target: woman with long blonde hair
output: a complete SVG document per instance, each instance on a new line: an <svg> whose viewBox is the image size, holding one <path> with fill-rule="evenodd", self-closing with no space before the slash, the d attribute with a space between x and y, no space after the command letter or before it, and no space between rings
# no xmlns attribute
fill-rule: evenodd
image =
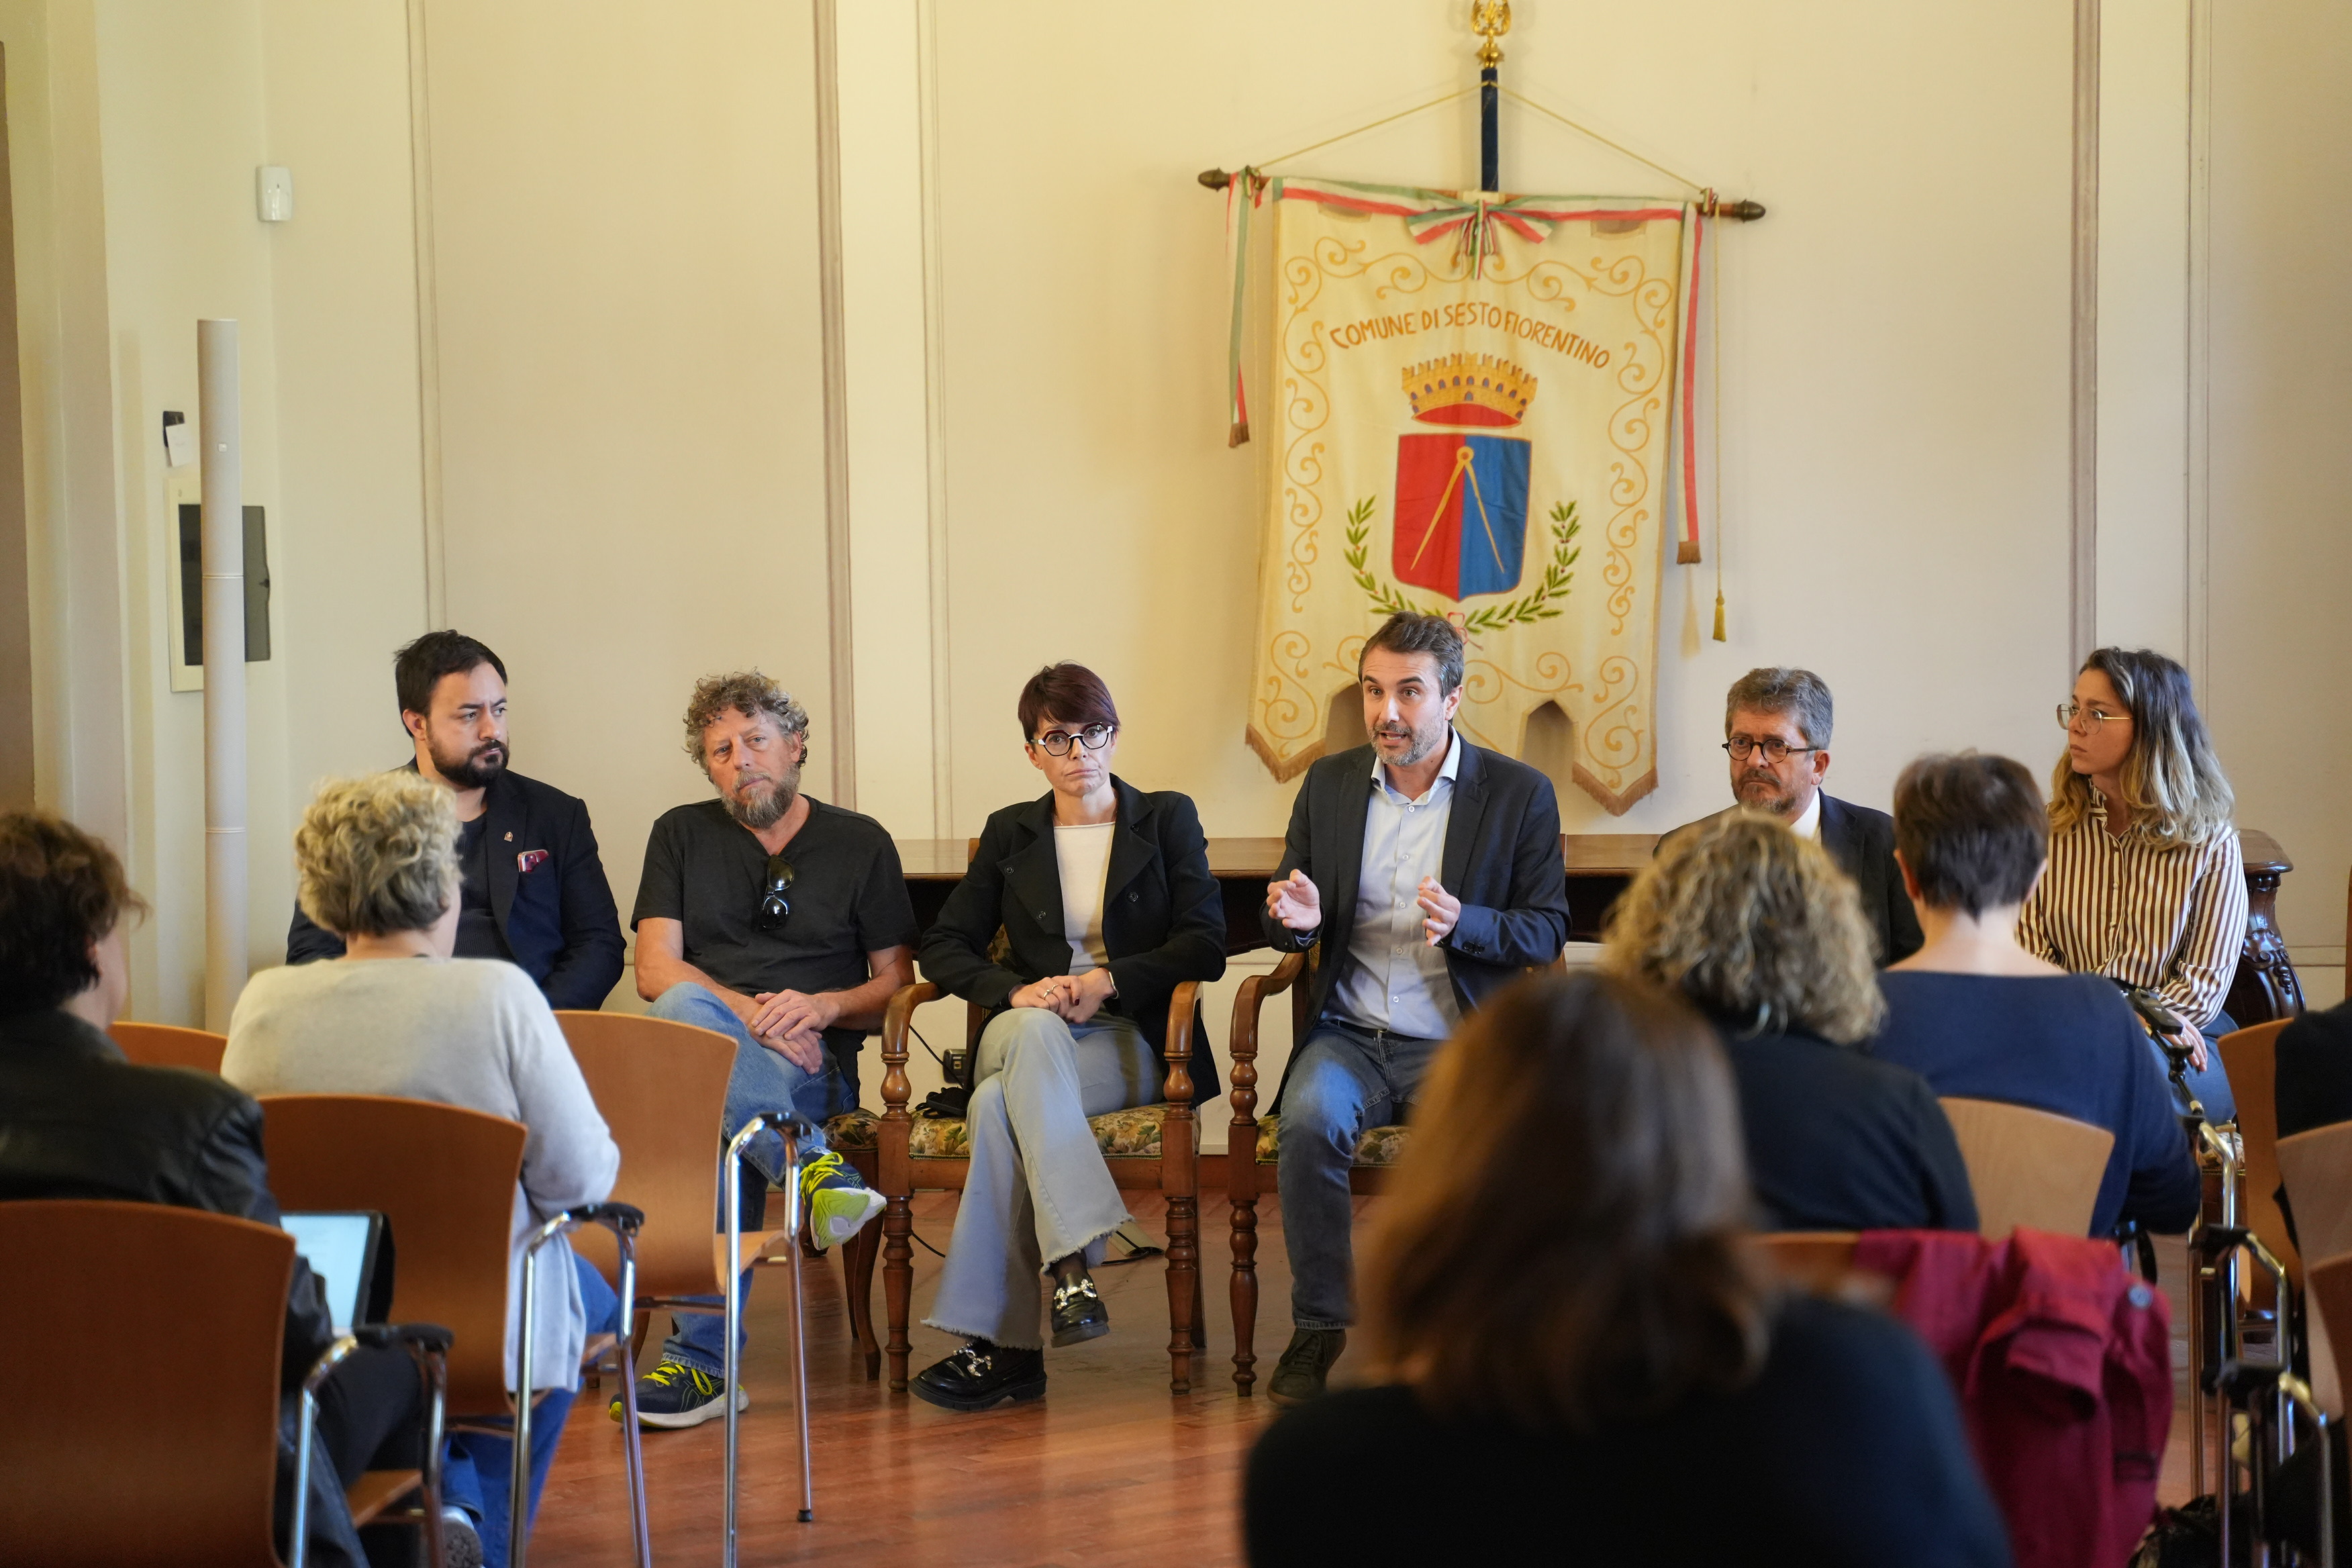
<svg viewBox="0 0 2352 1568"><path fill-rule="evenodd" d="M2189 1086L2212 1121L2234 1116L2234 1100L2212 1041L2235 1026L2223 1009L2244 939L2248 900L2233 816L2234 801L2182 666L2154 651L2105 647L2086 658L2070 698L2056 711L2068 739L2052 778L2050 858L2044 872L2021 908L2016 940L2027 952L2072 972L2101 973L2119 984L2155 991L2189 1027Z"/></svg>
<svg viewBox="0 0 2352 1568"><path fill-rule="evenodd" d="M2001 1522L1974 1470L1946 1376L1909 1331L1873 1310L1774 1289L1749 1258L1737 1090L1708 1025L1675 997L1627 978L1588 973L1519 982L1465 1024L1429 1074L1395 1189L1378 1205L1360 1282L1371 1386L1339 1391L1284 1415L1253 1452L1244 1489L1245 1534L1252 1563L1523 1561L1528 1541L1554 1533L1559 1556L1597 1563L1717 1563L1772 1558L1828 1563L1987 1564L2009 1562Z"/></svg>
<svg viewBox="0 0 2352 1568"><path fill-rule="evenodd" d="M1800 837L1778 819L1747 810L1726 815L1669 842L1612 909L1601 961L1603 969L1680 993L1711 1018L1724 1041L1738 1084L1750 1172L1767 1227L1787 1230L1976 1229L1978 1212L1954 1134L1934 1093L1916 1071L1874 1059L1858 1047L1876 1032L1885 1009L1875 978L1874 945L1854 887L1817 842Z"/></svg>

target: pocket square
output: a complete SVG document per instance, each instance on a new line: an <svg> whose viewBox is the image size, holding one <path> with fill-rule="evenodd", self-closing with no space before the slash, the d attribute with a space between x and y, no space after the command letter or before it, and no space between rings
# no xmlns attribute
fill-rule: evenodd
<svg viewBox="0 0 2352 1568"><path fill-rule="evenodd" d="M532 849L520 852L517 858L519 874L527 875L540 868L549 859L549 852L543 849Z"/></svg>

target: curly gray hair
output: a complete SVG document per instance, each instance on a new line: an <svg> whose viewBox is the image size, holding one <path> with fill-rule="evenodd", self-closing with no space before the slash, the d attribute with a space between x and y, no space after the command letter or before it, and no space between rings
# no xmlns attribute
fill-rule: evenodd
<svg viewBox="0 0 2352 1568"><path fill-rule="evenodd" d="M331 780L321 786L295 833L299 903L320 927L341 935L383 936L432 928L457 895L461 878L457 854L459 828L450 791L412 772L404 770L361 778Z"/></svg>
<svg viewBox="0 0 2352 1568"><path fill-rule="evenodd" d="M704 678L697 681L685 715L685 751L709 776L703 733L723 712L732 710L752 719L763 714L772 719L784 735L802 735L805 743L810 723L807 710L777 682L755 668Z"/></svg>

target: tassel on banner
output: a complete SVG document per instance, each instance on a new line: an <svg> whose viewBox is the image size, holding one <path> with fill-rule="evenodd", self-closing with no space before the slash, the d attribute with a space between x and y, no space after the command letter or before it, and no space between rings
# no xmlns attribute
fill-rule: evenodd
<svg viewBox="0 0 2352 1568"><path fill-rule="evenodd" d="M1716 601L1712 639L1719 643L1727 641L1726 623L1726 605L1724 594L1719 585Z"/></svg>

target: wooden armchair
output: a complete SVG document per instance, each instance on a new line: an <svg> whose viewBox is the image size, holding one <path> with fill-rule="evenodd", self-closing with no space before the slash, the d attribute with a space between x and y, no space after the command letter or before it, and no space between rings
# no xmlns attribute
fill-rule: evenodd
<svg viewBox="0 0 2352 1568"><path fill-rule="evenodd" d="M1199 984L1185 981L1171 998L1166 1041L1166 1100L1090 1119L1115 1184L1123 1190L1160 1192L1166 1200L1171 1392L1191 1392L1194 1360L1203 1342L1198 1245L1198 1124L1190 1068ZM887 1201L881 1223L887 1333L885 1348L892 1391L904 1391L908 1384L912 1278L912 1195L918 1190L961 1190L969 1174L968 1133L963 1121L917 1117L908 1111L908 1036L915 1008L943 994L927 981L900 989L887 1006L882 1035L884 1112L874 1130L879 1173L876 1186ZM856 1291L870 1291L871 1253L867 1253ZM976 1042L982 1009L971 1007L968 1034Z"/></svg>

